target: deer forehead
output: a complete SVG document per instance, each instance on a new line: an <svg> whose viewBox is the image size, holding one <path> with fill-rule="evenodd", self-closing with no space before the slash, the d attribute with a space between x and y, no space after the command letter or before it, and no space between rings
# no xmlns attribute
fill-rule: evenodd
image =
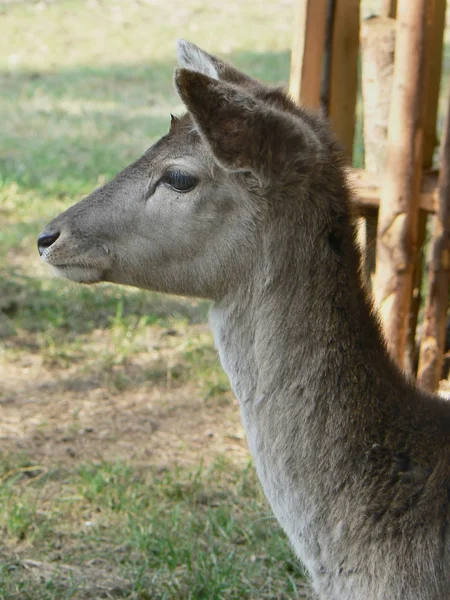
<svg viewBox="0 0 450 600"><path fill-rule="evenodd" d="M164 171L168 169L177 169L201 176L206 175L213 177L217 171L217 165L211 152L199 134L189 114L185 115L179 119L173 119L170 131L151 147L147 151L142 158L141 168L148 170L150 174L154 171Z"/></svg>

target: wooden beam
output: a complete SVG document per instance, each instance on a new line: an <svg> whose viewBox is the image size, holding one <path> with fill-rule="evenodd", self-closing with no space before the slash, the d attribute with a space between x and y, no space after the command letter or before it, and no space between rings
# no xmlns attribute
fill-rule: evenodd
<svg viewBox="0 0 450 600"><path fill-rule="evenodd" d="M382 190L381 185L383 180L382 176L360 169L349 169L348 174L349 183L355 194L355 202L363 211L366 209L378 209ZM420 209L427 213L432 213L436 212L439 200L437 186L438 174L435 170L424 174L422 178L419 202Z"/></svg>
<svg viewBox="0 0 450 600"><path fill-rule="evenodd" d="M309 109L320 110L321 81L324 52L328 0L297 0L296 5L295 23L292 47L289 91L295 101Z"/></svg>
<svg viewBox="0 0 450 600"><path fill-rule="evenodd" d="M335 0L333 23L331 59L330 88L328 115L333 128L348 160L351 164L353 152L353 141L354 137L356 105L358 85L358 68L360 8L360 0Z"/></svg>
<svg viewBox="0 0 450 600"><path fill-rule="evenodd" d="M414 264L417 250L417 236L423 149L423 107L426 87L425 56L428 0L398 0L394 76L389 121L387 159L379 211L379 224L377 240L377 262L374 287L375 297L384 325L387 344L392 355L403 369L406 344L408 318L410 307Z"/></svg>
<svg viewBox="0 0 450 600"><path fill-rule="evenodd" d="M447 113L441 149L439 184L439 203L437 212L434 218L429 267L429 280L420 350L419 363L417 381L419 386L428 391L433 391L437 390L442 370L444 352L445 348L446 316L448 308L450 281L450 93L449 96Z"/></svg>

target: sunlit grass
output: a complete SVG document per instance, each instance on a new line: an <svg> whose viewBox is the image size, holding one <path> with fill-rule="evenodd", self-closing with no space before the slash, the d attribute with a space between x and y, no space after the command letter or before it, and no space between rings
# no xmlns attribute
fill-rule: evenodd
<svg viewBox="0 0 450 600"><path fill-rule="evenodd" d="M34 563L23 558L3 557L0 598L38 598L22 580L28 568L41 580L39 598L81 598L85 597L144 598L236 598L301 598L303 574L270 514L251 467L239 471L223 457L208 468L200 466L195 472L182 469L158 472L150 468L138 468L120 463L85 463L70 471L45 470L40 466L24 462L13 465L5 459L0 499L0 528L3 533L3 542L17 548L24 544L39 545L42 554ZM66 570L65 564L78 565L78 569ZM101 565L101 577L97 565Z"/></svg>

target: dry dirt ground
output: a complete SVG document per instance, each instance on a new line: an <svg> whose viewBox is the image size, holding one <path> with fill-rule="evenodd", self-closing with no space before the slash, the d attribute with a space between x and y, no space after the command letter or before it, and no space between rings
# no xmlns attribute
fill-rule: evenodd
<svg viewBox="0 0 450 600"><path fill-rule="evenodd" d="M0 451L14 454L23 453L44 464L48 462L68 463L89 460L126 460L165 467L174 464L195 466L202 459L208 462L224 452L232 461L246 462L249 457L237 402L229 390L211 396L202 384L203 373L190 373L196 364L183 362L186 337L200 339L213 345L207 324L196 325L182 325L176 330L154 325L146 329L140 351L132 353L119 364L104 366L103 356L111 353L111 341L105 330L95 330L86 339L95 355L88 360L75 361L73 365L61 364L59 360L51 361L39 351L35 336L25 334L7 338L4 344L6 352L0 355ZM441 381L440 392L450 398L450 379Z"/></svg>
<svg viewBox="0 0 450 600"><path fill-rule="evenodd" d="M120 459L166 467L172 464L195 466L202 457L207 462L225 452L229 458L240 463L248 461L248 451L236 401L229 392L222 394L220 402L207 402L194 382L181 387L166 380L120 391L111 389L99 374L80 376L76 367L64 369L46 366L40 355L32 352L16 361L0 362L2 386L0 432L0 451L7 453L24 453L44 464L48 461L66 463L83 460L113 460ZM126 372L131 379L149 356L138 356L127 364L113 367L113 372ZM441 381L441 391L450 395L450 381ZM192 326L201 331L208 326Z"/></svg>
<svg viewBox="0 0 450 600"><path fill-rule="evenodd" d="M197 465L201 457L207 462L224 453L230 458L239 462L248 460L248 453L237 404L231 393L226 391L210 401L195 380L182 385L170 375L184 366L175 363L175 368L167 370L167 361L176 356L179 346L183 344L183 332L166 331L153 325L147 332L153 339L146 339L151 348L108 369L106 374L94 368L92 373L85 364L81 370L78 364L64 368L54 364L49 366L30 341L30 351L25 354L21 352L13 361L9 352L7 360L0 358L1 385L0 402L0 451L13 453L22 452L44 464L48 461L65 463L87 460L127 460L166 467L172 464ZM97 337L99 355L105 350L105 333L100 330L92 334ZM206 325L189 326L190 333L209 336ZM6 343L6 347L19 344L23 350L25 339L13 339ZM117 389L117 381L125 380L122 391ZM150 381L141 375L151 370Z"/></svg>

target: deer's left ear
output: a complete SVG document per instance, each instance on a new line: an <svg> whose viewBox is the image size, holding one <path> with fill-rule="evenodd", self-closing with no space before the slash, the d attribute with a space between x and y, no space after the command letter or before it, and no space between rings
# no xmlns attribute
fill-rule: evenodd
<svg viewBox="0 0 450 600"><path fill-rule="evenodd" d="M177 41L177 55L179 66L183 68L205 74L211 78L230 82L245 86L251 85L256 86L261 85L256 81L238 70L228 63L214 56L209 54L194 44L181 39Z"/></svg>
<svg viewBox="0 0 450 600"><path fill-rule="evenodd" d="M303 124L294 117L265 104L241 88L232 84L214 79L203 74L185 69L178 69L175 75L175 81L178 93L197 124L199 131L210 147L217 160L227 169L237 171L251 171L264 184L291 168L295 160L297 175L301 169L302 157L311 157L312 146L317 146L317 140L312 138L313 131L304 130Z"/></svg>

